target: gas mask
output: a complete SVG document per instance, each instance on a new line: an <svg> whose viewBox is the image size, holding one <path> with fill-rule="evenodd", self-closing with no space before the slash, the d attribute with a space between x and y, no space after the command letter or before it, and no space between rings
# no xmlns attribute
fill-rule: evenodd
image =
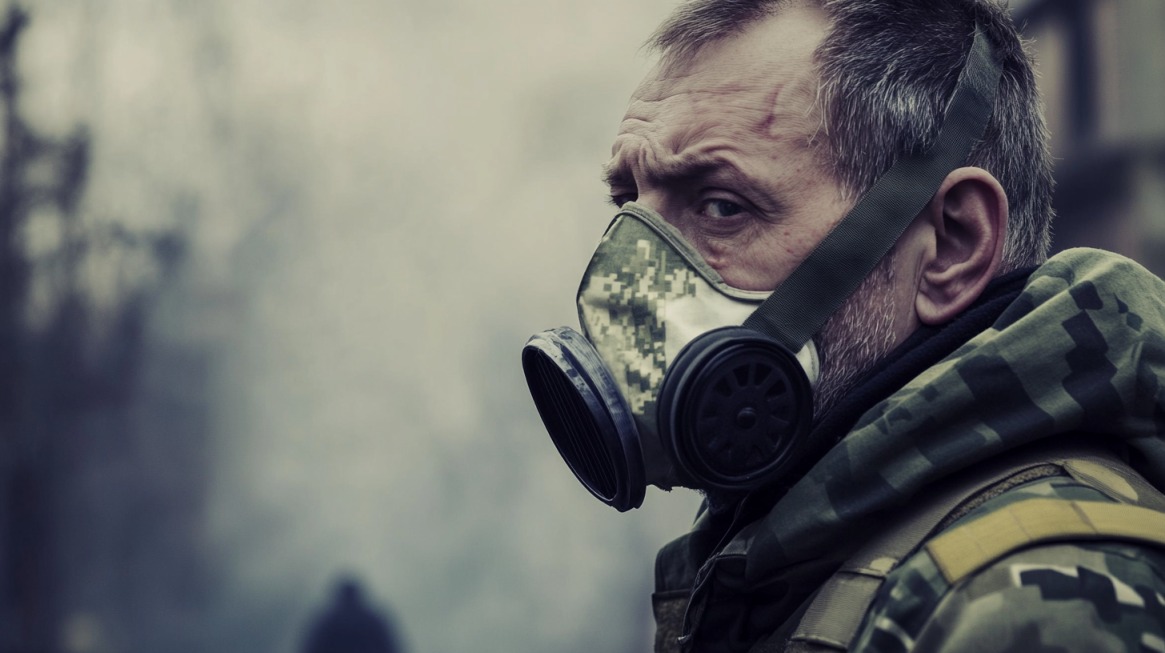
<svg viewBox="0 0 1165 653"><path fill-rule="evenodd" d="M774 292L746 291L729 286L662 216L632 202L623 206L611 222L584 275L577 297L582 333L564 326L532 336L522 351L522 366L536 407L554 443L572 471L596 498L622 511L641 506L647 485L745 492L774 483L805 462L806 440L812 425L813 388L820 368L812 338L879 262L932 197L948 173L963 164L982 134L991 113L1000 73L985 36L977 27L972 48L948 107L939 136L928 151L901 157Z"/></svg>
<svg viewBox="0 0 1165 653"><path fill-rule="evenodd" d="M771 293L739 290L726 284L672 226L648 209L629 202L612 221L586 271L577 296L582 335L563 327L532 337L522 358L537 404L583 401L588 404L542 411L562 437L556 440L577 475L601 498L619 503L641 501L642 495L623 498L623 488L686 486L732 488L747 486L788 457L788 448L808 425L810 388L817 375L816 351L810 342L795 356L740 326ZM596 464L588 453L598 444L617 459L614 464Z"/></svg>

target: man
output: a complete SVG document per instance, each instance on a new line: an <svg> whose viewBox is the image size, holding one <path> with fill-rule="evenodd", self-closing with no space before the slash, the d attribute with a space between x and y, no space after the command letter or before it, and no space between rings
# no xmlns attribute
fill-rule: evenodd
<svg viewBox="0 0 1165 653"><path fill-rule="evenodd" d="M399 653L404 650L390 621L369 606L359 583L354 578L342 578L337 584L334 598L327 610L318 616L307 635L302 650L306 653Z"/></svg>
<svg viewBox="0 0 1165 653"><path fill-rule="evenodd" d="M994 0L693 0L679 8L651 40L662 60L634 93L606 169L613 203L620 208L585 276L578 296L584 336L562 328L533 337L522 357L538 410L570 467L596 497L622 510L639 506L645 485L697 487L708 497L692 532L662 549L656 564L657 651L1165 651L1165 499L1145 479L1165 485L1165 285L1134 263L1106 253L1081 249L1046 260L1052 211L1050 162L1031 67L1007 14Z"/></svg>

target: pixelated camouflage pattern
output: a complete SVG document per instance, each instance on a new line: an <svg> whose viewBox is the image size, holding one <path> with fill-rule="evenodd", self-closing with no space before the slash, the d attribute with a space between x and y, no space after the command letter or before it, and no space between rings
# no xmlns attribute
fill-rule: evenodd
<svg viewBox="0 0 1165 653"><path fill-rule="evenodd" d="M1007 556L951 587L927 553L915 554L889 575L869 610L850 650L866 653L960 653L982 651L1009 653L1076 651L1124 653L1165 652L1165 551L1119 543L1063 544L1037 546ZM1100 492L1063 477L1030 483L991 500L965 518L970 520L1023 500L1037 497L1084 501L1111 501Z"/></svg>
<svg viewBox="0 0 1165 653"><path fill-rule="evenodd" d="M582 331L610 368L642 432L657 434L655 419L656 398L667 368L682 347L700 334L723 326L739 326L770 293L745 291L729 287L677 231L654 212L630 202L623 206L608 228L582 279L577 300Z"/></svg>
<svg viewBox="0 0 1165 653"><path fill-rule="evenodd" d="M911 497L949 474L1020 446L1074 433L1129 447L1140 473L1158 487L1165 487L1165 305L1165 283L1134 262L1111 253L1078 248L1058 254L1031 275L1023 291L992 326L866 413L851 432L786 492L763 517L744 526L721 547L717 533L724 525L705 515L690 533L664 548L657 563L657 591L694 588L684 628L686 650L739 651L786 620L806 596L830 574L878 524L878 514L908 505Z"/></svg>

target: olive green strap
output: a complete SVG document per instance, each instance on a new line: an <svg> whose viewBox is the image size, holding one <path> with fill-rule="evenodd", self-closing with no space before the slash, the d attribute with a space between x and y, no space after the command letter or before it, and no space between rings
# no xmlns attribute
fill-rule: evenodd
<svg viewBox="0 0 1165 653"><path fill-rule="evenodd" d="M1138 506L1094 501L1075 501L1036 498L1018 502L946 532L926 544L925 548L949 583L953 584L1009 554L1029 546L1063 541L1102 540L1123 540L1165 547L1165 513Z"/></svg>
<svg viewBox="0 0 1165 653"><path fill-rule="evenodd" d="M964 163L981 138L992 112L1002 68L993 58L987 36L976 26L972 48L946 112L941 130L934 144L924 152L903 156L873 186L817 247L745 322L744 326L771 336L791 351L799 351L869 274L934 195L948 174Z"/></svg>
<svg viewBox="0 0 1165 653"><path fill-rule="evenodd" d="M1081 483L1099 490L1117 502L1133 504L1165 513L1165 496L1127 465L1113 456L1095 454L1088 456L1081 456L1063 463L1064 469L1075 479Z"/></svg>

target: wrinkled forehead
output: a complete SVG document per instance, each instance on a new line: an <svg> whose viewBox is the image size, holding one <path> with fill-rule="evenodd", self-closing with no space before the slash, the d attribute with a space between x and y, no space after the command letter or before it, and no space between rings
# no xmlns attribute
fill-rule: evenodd
<svg viewBox="0 0 1165 653"><path fill-rule="evenodd" d="M670 67L661 62L646 75L632 94L631 102L665 102L673 98L684 97L692 101L718 101L734 94L755 94L768 95L773 103L780 101L791 104L812 105L817 95L819 78L811 62L786 59L776 63L730 57L708 57L686 63L681 67Z"/></svg>
<svg viewBox="0 0 1165 653"><path fill-rule="evenodd" d="M715 117L719 111L725 117L745 118L763 131L779 128L783 132L795 127L797 131L812 133L819 124L816 112L819 78L813 56L825 33L828 22L824 12L814 6L796 6L755 21L739 33L707 44L696 51L663 57L644 79L632 96L627 116L638 119L643 113L676 115L692 111Z"/></svg>

